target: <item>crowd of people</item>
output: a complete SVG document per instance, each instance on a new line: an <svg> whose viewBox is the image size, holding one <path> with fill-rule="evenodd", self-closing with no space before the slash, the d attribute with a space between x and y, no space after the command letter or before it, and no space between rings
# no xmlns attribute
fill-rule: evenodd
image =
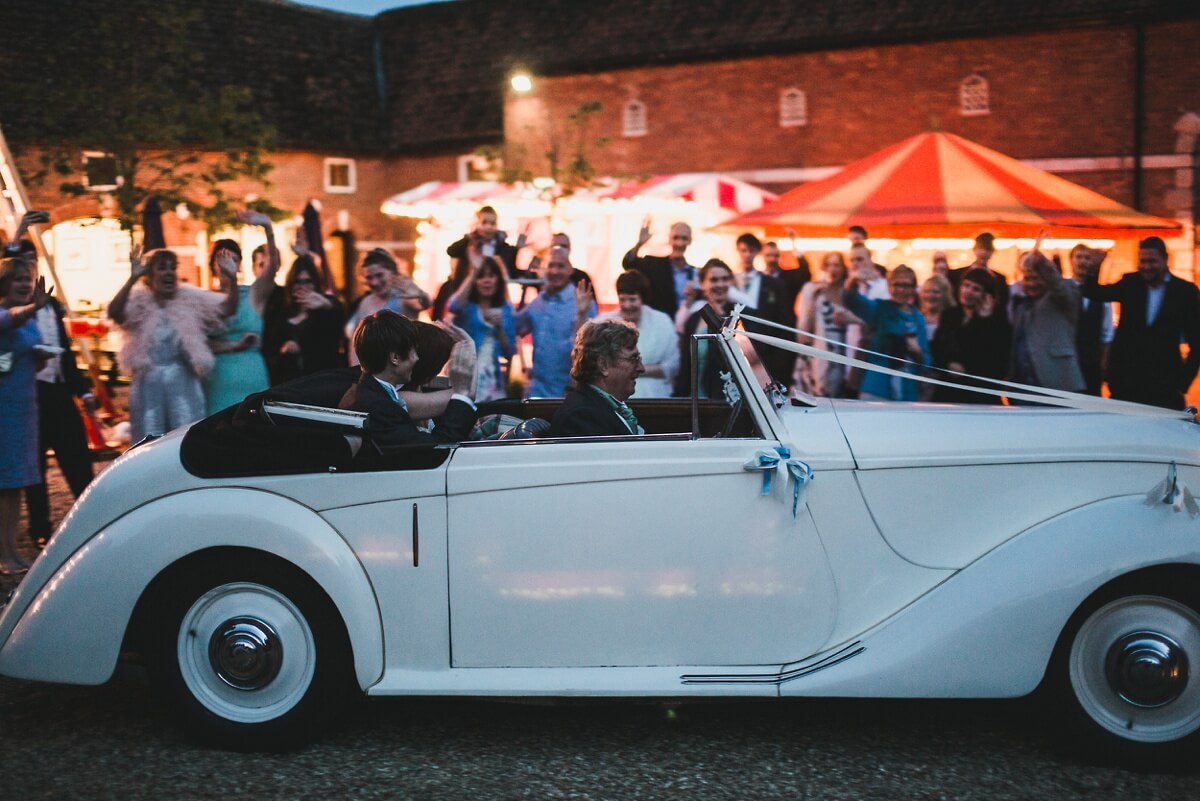
<svg viewBox="0 0 1200 801"><path fill-rule="evenodd" d="M129 409L133 440L167 433L275 385L340 366L361 364L361 379L342 405L374 412L389 409L398 444L436 435L434 428L411 429L412 419L440 419L442 433L458 434L477 403L511 396L567 398L551 432L639 432L627 399L692 395L693 363L701 397L721 397L720 366L702 337L714 320L743 305L746 329L889 368L879 372L755 343L754 360L784 391L860 399L998 403L975 377L1099 395L1106 383L1112 397L1178 409L1200 365L1200 295L1193 283L1170 276L1164 242L1154 236L1139 242L1138 270L1107 286L1097 281L1106 253L1078 244L1064 267L1036 250L1021 255L1017 282L992 268L994 237L976 236L972 263L953 269L941 253L923 283L906 264L888 270L875 262L860 226L848 230L849 249L821 254L815 277L804 254L785 268L780 247L748 233L738 236L735 267L715 256L697 268L689 255L693 233L685 222L671 225L667 255L642 253L653 237L649 218L621 262L616 309L600 316L591 278L572 264L570 238L555 233L548 249L518 268L525 235L510 245L492 207L479 209L472 230L447 250L454 261L450 277L432 299L385 249L369 250L359 266L365 293L344 309L327 266L300 241L282 284L276 280L282 263L269 218L253 211L239 214L241 224L262 227L267 243L251 254L252 277L241 283L243 257L237 242L221 238L212 245L209 263L216 284L210 290L181 282L177 255L167 249L131 253L131 273L106 310L123 335L118 364L130 378ZM52 448L74 494L82 493L93 473L76 401L95 404L77 369L63 322L64 312L39 274L36 248L22 236L37 214L31 212L7 247L0 271L0 408L5 447L0 455L0 573L26 569L15 544L21 489L25 490L32 539L41 543L50 533L44 476L46 450ZM532 343L523 391L509 378L523 337ZM419 392L448 361L451 385L431 394ZM943 379L957 386L919 384L917 374ZM442 328L415 321L426 314Z"/></svg>

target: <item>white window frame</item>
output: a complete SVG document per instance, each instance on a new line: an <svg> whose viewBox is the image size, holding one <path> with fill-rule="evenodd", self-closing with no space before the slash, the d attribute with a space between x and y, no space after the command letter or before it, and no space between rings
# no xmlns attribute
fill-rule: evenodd
<svg viewBox="0 0 1200 801"><path fill-rule="evenodd" d="M115 155L102 151L91 151L90 150L82 152L82 185L90 191L97 192L110 192L114 191L121 186L123 182L122 177L118 174L116 177L116 183L112 184L98 185L92 185L89 183L87 167L89 160L94 159L113 159L115 163Z"/></svg>
<svg viewBox="0 0 1200 801"><path fill-rule="evenodd" d="M781 90L779 105L779 127L799 127L807 125L807 94L798 87L789 87Z"/></svg>
<svg viewBox="0 0 1200 801"><path fill-rule="evenodd" d="M973 73L960 81L959 94L960 115L965 116L981 116L990 114L990 86L988 81L984 76L977 73Z"/></svg>
<svg viewBox="0 0 1200 801"><path fill-rule="evenodd" d="M622 136L626 138L642 137L647 135L647 109L644 102L635 98L627 101L624 105L622 113Z"/></svg>
<svg viewBox="0 0 1200 801"><path fill-rule="evenodd" d="M325 192L333 194L347 194L357 192L356 160L351 158L326 157L323 163L323 180ZM339 186L331 184L331 168L335 166L346 166L348 170L348 186Z"/></svg>

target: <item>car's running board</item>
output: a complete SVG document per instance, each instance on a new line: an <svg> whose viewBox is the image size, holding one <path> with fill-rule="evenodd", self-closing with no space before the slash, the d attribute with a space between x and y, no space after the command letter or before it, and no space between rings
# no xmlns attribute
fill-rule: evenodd
<svg viewBox="0 0 1200 801"><path fill-rule="evenodd" d="M770 684L779 685L809 675L851 659L867 649L860 641L856 641L812 661L804 660L794 668L766 674L687 674L680 677L683 684Z"/></svg>

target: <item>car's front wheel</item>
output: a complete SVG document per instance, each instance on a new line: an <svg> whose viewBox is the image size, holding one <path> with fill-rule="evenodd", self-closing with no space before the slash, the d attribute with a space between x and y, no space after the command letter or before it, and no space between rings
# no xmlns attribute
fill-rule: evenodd
<svg viewBox="0 0 1200 801"><path fill-rule="evenodd" d="M184 724L203 741L218 747L239 750L279 750L295 747L317 736L351 699L354 688L349 648L343 624L332 603L311 580L291 566L256 560L238 565L205 560L189 567L167 593L157 616L150 666L171 705L182 715Z"/></svg>
<svg viewBox="0 0 1200 801"><path fill-rule="evenodd" d="M1145 594L1112 598L1092 608L1076 626L1061 666L1068 711L1090 749L1134 767L1163 768L1179 767L1192 758L1200 733L1200 615L1192 605L1168 596Z"/></svg>

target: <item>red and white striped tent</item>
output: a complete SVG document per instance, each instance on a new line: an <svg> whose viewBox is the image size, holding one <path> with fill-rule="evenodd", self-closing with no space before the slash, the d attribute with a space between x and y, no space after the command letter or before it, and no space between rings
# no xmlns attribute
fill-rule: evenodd
<svg viewBox="0 0 1200 801"><path fill-rule="evenodd" d="M613 180L602 181L594 188L578 192L571 196L571 201L626 200L638 199L691 201L712 210L720 217L751 211L774 199L777 195L721 173L682 173L657 175L644 180L617 181ZM443 182L431 181L395 195L382 204L383 214L421 218L436 217L450 205L465 204L473 209L486 204L520 204L529 216L551 213L551 193L528 183L504 183L491 181Z"/></svg>
<svg viewBox="0 0 1200 801"><path fill-rule="evenodd" d="M729 176L718 173L682 173L657 175L645 180L622 182L610 188L597 191L592 195L598 199L631 199L639 197L648 198L674 199L697 202L708 207L732 214L749 212L776 198L775 194Z"/></svg>
<svg viewBox="0 0 1200 801"><path fill-rule="evenodd" d="M919 237L970 237L986 229L997 236L1032 237L1044 229L1054 237L1138 238L1150 235L1179 236L1182 227L1173 221L1143 214L1088 189L950 133L926 133L905 140L851 164L828 178L805 184L782 195L771 203L726 222L725 227L761 227L767 235L785 235L790 228L802 236L842 236L850 225L862 225L873 236L907 239Z"/></svg>
<svg viewBox="0 0 1200 801"><path fill-rule="evenodd" d="M387 215L420 218L436 217L450 207L463 204L472 211L483 205L515 203L528 207L528 216L549 213L551 206L543 191L528 183L503 183L495 181L477 181L455 182L430 181L390 197L382 205L381 211Z"/></svg>

